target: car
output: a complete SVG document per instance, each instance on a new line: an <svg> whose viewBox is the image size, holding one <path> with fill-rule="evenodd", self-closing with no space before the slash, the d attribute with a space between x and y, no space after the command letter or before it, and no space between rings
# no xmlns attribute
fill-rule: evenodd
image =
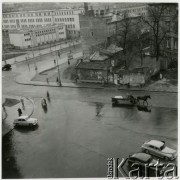
<svg viewBox="0 0 180 180"><path fill-rule="evenodd" d="M148 153L146 154L151 154L160 158L163 158L168 161L169 160L173 160L177 158L177 151L168 147L165 145L165 141L153 140L148 140L150 141L146 141L141 147L142 151Z"/></svg>
<svg viewBox="0 0 180 180"><path fill-rule="evenodd" d="M5 64L2 68L3 71L7 71L11 70L11 65L9 64Z"/></svg>
<svg viewBox="0 0 180 180"><path fill-rule="evenodd" d="M159 162L150 155L142 152L138 152L131 155L130 155L127 161L129 168L135 167L132 169L136 169L138 165L139 172L142 173L140 174L145 173L145 175L148 175L148 173L151 173L152 176L152 173L156 173L158 175L162 175L164 173L165 169L165 167L163 166L157 166L158 163Z"/></svg>
<svg viewBox="0 0 180 180"><path fill-rule="evenodd" d="M21 116L14 120L14 126L34 126L38 125L38 120L35 118L29 118L28 116L24 115L25 116Z"/></svg>

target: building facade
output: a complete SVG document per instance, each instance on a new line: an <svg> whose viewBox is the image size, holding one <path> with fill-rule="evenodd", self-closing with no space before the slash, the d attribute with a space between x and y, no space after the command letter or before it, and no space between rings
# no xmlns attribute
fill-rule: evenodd
<svg viewBox="0 0 180 180"><path fill-rule="evenodd" d="M148 10L148 6L146 5L138 5L140 6L130 7L123 8L122 7L121 12L127 11L125 12L138 15L144 16L147 16Z"/></svg>
<svg viewBox="0 0 180 180"><path fill-rule="evenodd" d="M21 49L30 47L34 47L40 45L49 43L53 43L62 39L66 39L67 35L66 31L66 27L64 24L60 24L58 25L49 25L42 27L36 27L29 29L11 30L9 30L9 34L10 44L14 45L16 47Z"/></svg>
<svg viewBox="0 0 180 180"><path fill-rule="evenodd" d="M30 11L22 12L15 12L3 13L2 20L2 28L3 30L16 29L31 28L38 27L42 27L45 25L65 24L67 29L67 33L69 37L78 37L79 35L80 30L79 21L79 15L80 13L84 13L84 9L81 8L81 9L74 10L76 9L69 9L49 10Z"/></svg>

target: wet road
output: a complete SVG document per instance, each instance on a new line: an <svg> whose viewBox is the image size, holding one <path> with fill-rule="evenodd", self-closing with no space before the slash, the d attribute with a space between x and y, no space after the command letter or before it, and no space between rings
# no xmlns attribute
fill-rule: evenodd
<svg viewBox="0 0 180 180"><path fill-rule="evenodd" d="M150 93L151 97L150 103L151 105L151 112L138 111L136 107L132 108L111 107L111 97L115 95L124 95L128 92L109 89L104 90L90 89L62 88L57 87L51 88L42 87L24 86L15 84L12 79L13 73L3 72L3 94L12 95L22 95L30 97L34 100L36 109L32 117L37 117L39 121L39 127L35 129L15 129L3 138L3 169L2 173L4 178L37 178L90 177L106 177L107 173L107 158L111 157L118 158L125 158L134 152L138 152L143 142L149 139L156 139L165 140L170 147L177 149L177 94L163 93ZM40 97L45 96L47 89L50 93L52 102L48 102L48 109L46 113L42 108L40 102ZM134 96L148 94L144 92L132 92Z"/></svg>

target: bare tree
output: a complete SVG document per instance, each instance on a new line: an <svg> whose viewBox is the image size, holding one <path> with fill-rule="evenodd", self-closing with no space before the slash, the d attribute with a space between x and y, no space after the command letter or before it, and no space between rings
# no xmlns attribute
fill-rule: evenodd
<svg viewBox="0 0 180 180"><path fill-rule="evenodd" d="M134 33L133 39L134 43L133 45L137 55L140 57L141 61L141 66L143 66L144 49L145 48L149 46L150 45L149 40L150 42L149 30L146 26L145 28L143 23L142 25L142 22L140 22L136 24L136 27Z"/></svg>
<svg viewBox="0 0 180 180"><path fill-rule="evenodd" d="M153 52L156 58L156 61L158 61L160 56L160 45L161 45L163 41L166 37L168 30L166 26L165 25L164 21L165 15L168 9L167 4L163 3L155 3L153 4L149 4L148 11L148 17L144 19L144 22L149 26L151 34L151 41Z"/></svg>

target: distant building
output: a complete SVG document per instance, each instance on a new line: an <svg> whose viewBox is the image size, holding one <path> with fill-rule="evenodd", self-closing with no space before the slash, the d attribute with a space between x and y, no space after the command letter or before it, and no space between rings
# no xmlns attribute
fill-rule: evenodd
<svg viewBox="0 0 180 180"><path fill-rule="evenodd" d="M9 34L10 44L14 45L16 47L21 49L30 47L34 47L40 45L48 43L52 43L58 41L62 39L66 39L67 36L66 31L66 27L64 24L60 24L58 25L49 25L49 26L30 28L32 29L26 28L28 29L9 30Z"/></svg>
<svg viewBox="0 0 180 180"><path fill-rule="evenodd" d="M3 13L2 18L2 28L3 30L16 29L31 28L38 27L42 27L45 25L65 24L67 29L67 35L70 37L78 37L80 32L79 19L79 14L84 13L84 9L82 8L80 9L69 9L49 10L29 11Z"/></svg>
<svg viewBox="0 0 180 180"><path fill-rule="evenodd" d="M101 17L99 16L95 17L93 16L84 15L80 15L80 24L81 30L80 28L81 36L82 47L83 49L84 57L89 56L94 52L98 45L99 47L103 46L103 48L107 47L109 45L111 36L116 35L124 19L125 18L121 15L111 14L108 16ZM132 18L132 22L136 23L140 16L139 15L131 14L132 13L128 14L128 18Z"/></svg>
<svg viewBox="0 0 180 180"><path fill-rule="evenodd" d="M164 37L161 35L163 39L162 43L160 45L160 55L164 57L165 58L161 59L161 69L167 69L169 64L172 61L176 61L177 63L178 57L178 3L153 3L149 4L150 9L151 8L161 8L163 4L163 11L161 15L160 22L160 27L164 27L159 29L162 31L165 31L160 33L164 33ZM154 47L152 44L151 50L152 48L152 52L154 51Z"/></svg>
<svg viewBox="0 0 180 180"><path fill-rule="evenodd" d="M121 12L127 11L125 12L138 15L144 16L147 16L147 12L148 6L146 5L138 5L140 6L130 7L123 8L122 7Z"/></svg>

